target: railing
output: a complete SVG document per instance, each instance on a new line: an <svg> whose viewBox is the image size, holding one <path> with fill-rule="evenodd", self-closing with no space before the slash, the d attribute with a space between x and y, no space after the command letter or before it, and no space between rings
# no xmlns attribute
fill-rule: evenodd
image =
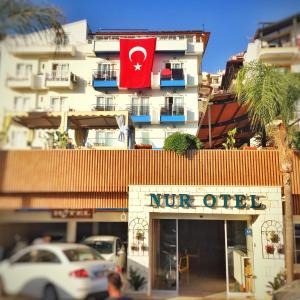
<svg viewBox="0 0 300 300"><path fill-rule="evenodd" d="M52 71L51 73L46 75L46 80L51 81L67 81L69 80L71 76L71 72L67 71Z"/></svg>
<svg viewBox="0 0 300 300"><path fill-rule="evenodd" d="M117 137L111 137L113 138L107 137L100 137L96 138L88 138L86 144L87 147L109 147L120 146L125 143L120 142Z"/></svg>
<svg viewBox="0 0 300 300"><path fill-rule="evenodd" d="M293 46L291 41L283 41L269 42L263 41L261 45L262 48L278 48L291 47Z"/></svg>
<svg viewBox="0 0 300 300"><path fill-rule="evenodd" d="M184 115L184 107L183 105L179 105L172 104L168 105L163 105L165 106L161 107L161 111L160 111L162 116L171 116Z"/></svg>
<svg viewBox="0 0 300 300"><path fill-rule="evenodd" d="M117 70L111 70L105 71L95 70L93 74L93 78L94 80L111 81L116 81L117 79Z"/></svg>
<svg viewBox="0 0 300 300"><path fill-rule="evenodd" d="M163 80L184 80L185 78L184 73L184 69L181 68L177 69L168 69L166 68L162 70L161 73L160 79Z"/></svg>
<svg viewBox="0 0 300 300"><path fill-rule="evenodd" d="M144 115L150 115L150 106L148 105L129 105L127 108L129 112L133 115L139 116Z"/></svg>
<svg viewBox="0 0 300 300"><path fill-rule="evenodd" d="M93 105L93 110L96 111L115 111L116 109L116 105L114 104L97 104Z"/></svg>

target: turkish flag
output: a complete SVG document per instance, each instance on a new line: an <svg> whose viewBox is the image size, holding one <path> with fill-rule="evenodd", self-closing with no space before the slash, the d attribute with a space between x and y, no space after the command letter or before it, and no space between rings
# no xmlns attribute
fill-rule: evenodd
<svg viewBox="0 0 300 300"><path fill-rule="evenodd" d="M120 41L120 87L125 88L147 88L151 87L151 74L153 63L154 55L156 44L156 38L145 38L129 39L121 38Z"/></svg>

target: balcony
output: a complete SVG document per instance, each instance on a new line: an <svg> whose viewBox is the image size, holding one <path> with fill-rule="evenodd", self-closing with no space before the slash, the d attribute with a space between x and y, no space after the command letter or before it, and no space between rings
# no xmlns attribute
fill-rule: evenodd
<svg viewBox="0 0 300 300"><path fill-rule="evenodd" d="M186 120L185 111L184 106L180 105L174 105L169 104L171 105L166 105L162 107L161 106L160 115L160 122L163 123L184 123Z"/></svg>
<svg viewBox="0 0 300 300"><path fill-rule="evenodd" d="M300 58L300 54L299 50L296 45L292 45L292 43L290 42L278 43L272 43L263 41L260 45L260 47L258 53L258 58L264 61L277 63L275 64L281 63L283 64L292 62L293 61Z"/></svg>
<svg viewBox="0 0 300 300"><path fill-rule="evenodd" d="M156 51L159 52L186 52L188 49L188 45L187 38L168 38L164 37L163 39L159 38L157 40L156 47ZM101 39L95 40L94 45L94 51L95 53L100 55L106 53L116 53L120 51L120 48L119 37L110 37L112 38L107 37L107 39Z"/></svg>
<svg viewBox="0 0 300 300"><path fill-rule="evenodd" d="M184 71L181 67L181 69L164 69L161 71L160 80L160 87L178 87L185 88L186 83L185 74L184 76Z"/></svg>
<svg viewBox="0 0 300 300"><path fill-rule="evenodd" d="M114 70L110 71L94 71L93 78L93 86L96 90L99 89L114 88L118 88L117 74L117 70Z"/></svg>
<svg viewBox="0 0 300 300"><path fill-rule="evenodd" d="M76 76L72 73L68 71L67 72L57 71L52 71L52 73L46 75L46 87L52 89L50 88L57 89L73 89L73 85L76 81Z"/></svg>
<svg viewBox="0 0 300 300"><path fill-rule="evenodd" d="M143 105L132 105L128 107L128 109L131 114L131 118L134 124L135 123L151 123L150 111L150 107L147 105L141 106Z"/></svg>
<svg viewBox="0 0 300 300"><path fill-rule="evenodd" d="M113 104L97 104L93 105L93 110L96 111L114 111L116 110L116 106Z"/></svg>
<svg viewBox="0 0 300 300"><path fill-rule="evenodd" d="M12 77L11 76L7 78L7 87L14 89L32 89L34 88L33 79L33 75L29 74L31 75L29 75L22 77L18 76Z"/></svg>
<svg viewBox="0 0 300 300"><path fill-rule="evenodd" d="M120 142L117 137L110 137L104 136L106 137L91 138L87 138L87 144L86 142L87 148L88 148L104 150L107 149L113 150L113 149L117 150L118 149L125 149L127 148L124 142Z"/></svg>
<svg viewBox="0 0 300 300"><path fill-rule="evenodd" d="M26 46L21 45L17 47L13 47L13 49L11 49L11 53L17 56L23 56L21 57L28 56L41 56L53 54L56 54L68 56L74 56L75 54L75 47L71 45L61 46L59 47L55 45L44 45L36 46L34 45Z"/></svg>

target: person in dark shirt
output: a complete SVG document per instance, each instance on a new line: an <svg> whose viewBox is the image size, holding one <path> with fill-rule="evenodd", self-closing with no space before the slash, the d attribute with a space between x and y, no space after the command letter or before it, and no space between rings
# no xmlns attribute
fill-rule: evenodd
<svg viewBox="0 0 300 300"><path fill-rule="evenodd" d="M105 300L133 300L130 298L122 296L121 290L122 286L122 282L121 277L119 274L120 273L113 272L108 275L108 291L109 297Z"/></svg>
<svg viewBox="0 0 300 300"><path fill-rule="evenodd" d="M66 146L66 149L74 149L74 147L73 143L72 138L68 138Z"/></svg>

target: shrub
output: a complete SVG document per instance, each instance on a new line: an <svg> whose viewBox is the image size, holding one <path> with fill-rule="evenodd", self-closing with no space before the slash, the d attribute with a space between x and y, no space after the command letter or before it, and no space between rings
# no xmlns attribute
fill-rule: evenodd
<svg viewBox="0 0 300 300"><path fill-rule="evenodd" d="M203 144L196 136L189 134L179 132L175 132L175 133L166 138L164 145L164 150L171 151L173 151L180 155L184 154L187 150L197 150L203 148Z"/></svg>
<svg viewBox="0 0 300 300"><path fill-rule="evenodd" d="M300 152L300 132L298 131L299 132L295 132L293 138L293 143L297 151L298 149Z"/></svg>
<svg viewBox="0 0 300 300"><path fill-rule="evenodd" d="M267 285L267 286L270 290L267 292L272 295L274 292L286 284L286 273L284 271L280 271L274 278L273 281L269 281Z"/></svg>
<svg viewBox="0 0 300 300"><path fill-rule="evenodd" d="M137 291L145 285L147 281L146 281L145 277L141 276L138 272L138 271L131 268L129 270L129 282L131 287L136 291Z"/></svg>

